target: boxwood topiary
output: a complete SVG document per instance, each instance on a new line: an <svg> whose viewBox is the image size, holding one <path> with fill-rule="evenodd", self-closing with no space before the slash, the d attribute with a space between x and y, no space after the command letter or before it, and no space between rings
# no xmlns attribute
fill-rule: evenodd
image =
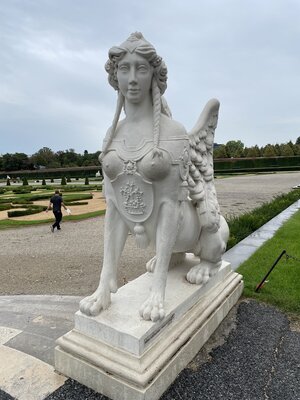
<svg viewBox="0 0 300 400"><path fill-rule="evenodd" d="M11 204L5 203L4 204L0 204L0 211L3 211L8 210L12 208Z"/></svg>
<svg viewBox="0 0 300 400"><path fill-rule="evenodd" d="M47 208L46 206L32 205L29 206L29 207L23 210L18 210L8 211L7 213L9 218L10 217L16 217L34 214L39 213L46 210Z"/></svg>

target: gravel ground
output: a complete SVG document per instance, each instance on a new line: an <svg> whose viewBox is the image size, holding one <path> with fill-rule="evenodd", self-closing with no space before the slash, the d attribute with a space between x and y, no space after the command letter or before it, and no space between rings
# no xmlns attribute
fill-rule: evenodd
<svg viewBox="0 0 300 400"><path fill-rule="evenodd" d="M83 221L63 223L61 231L52 234L49 225L44 225L4 230L0 230L0 295L31 294L45 294L86 295L91 293L97 287L103 255L103 234L104 216ZM300 172L290 173L231 177L224 179L216 179L216 186L221 210L224 215L236 215L252 209L271 199L277 194L290 191L292 187L300 183ZM121 285L135 278L145 271L145 264L154 255L152 250L137 251L133 238L129 236L123 253L117 282Z"/></svg>
<svg viewBox="0 0 300 400"><path fill-rule="evenodd" d="M178 376L174 382L161 398L161 400L172 400L176 399L187 400L264 400L268 399L277 400L300 400L300 382L299 355L300 334L290 331L288 319L285 315L274 308L252 301L244 301L232 310L231 314L237 313L234 319L231 315L230 321L234 321L230 327L225 326L228 322L228 318L225 319L204 347L192 361ZM61 387L45 400L108 400L108 398L70 379ZM227 328L231 331L224 344L220 346L220 336L226 335Z"/></svg>

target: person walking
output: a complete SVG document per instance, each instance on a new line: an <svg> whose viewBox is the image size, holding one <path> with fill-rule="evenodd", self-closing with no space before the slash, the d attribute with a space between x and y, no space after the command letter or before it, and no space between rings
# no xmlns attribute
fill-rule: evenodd
<svg viewBox="0 0 300 400"><path fill-rule="evenodd" d="M51 227L51 232L54 232L55 226L58 230L62 229L60 227L60 223L62 219L62 214L61 207L62 207L67 211L68 215L72 212L67 208L63 202L63 200L59 190L55 190L55 193L51 198L49 202L48 208L46 210L47 213L51 208L55 217L55 222Z"/></svg>

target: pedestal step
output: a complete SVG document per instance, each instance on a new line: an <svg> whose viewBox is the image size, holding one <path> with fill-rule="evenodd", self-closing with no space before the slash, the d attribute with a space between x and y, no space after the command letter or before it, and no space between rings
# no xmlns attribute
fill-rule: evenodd
<svg viewBox="0 0 300 400"><path fill-rule="evenodd" d="M138 310L130 311L131 317L124 326L118 324L114 325L114 318L109 325L109 316L116 313L121 301L116 295L112 310L109 309L96 318L92 318L77 314L77 324L73 330L59 339L55 351L55 366L57 370L87 386L115 400L157 400L199 351L233 306L238 301L243 289L243 283L241 275L231 271L229 263L224 263L218 274L212 278L210 284L201 288L187 283L190 289L183 291L182 270L176 269L170 272L171 278L172 292L166 291L166 304L170 305L167 309L165 320L155 323L141 320L138 316ZM142 293L141 286L145 277L141 277L122 288L121 297L128 295L136 289L135 293ZM180 294L180 301L171 304L170 297ZM107 332L113 332L109 341L102 338L109 338ZM88 320L87 324L83 323Z"/></svg>

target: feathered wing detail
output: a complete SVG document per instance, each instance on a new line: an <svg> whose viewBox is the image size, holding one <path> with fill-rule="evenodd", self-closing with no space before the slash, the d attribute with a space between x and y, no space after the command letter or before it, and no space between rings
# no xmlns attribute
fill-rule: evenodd
<svg viewBox="0 0 300 400"><path fill-rule="evenodd" d="M188 181L189 194L194 204L198 209L201 226L203 229L207 229L213 232L217 231L220 225L220 211L214 183L213 155L214 133L217 125L219 108L220 104L218 100L212 99L207 103L200 116L196 124L189 134L190 152L190 162Z"/></svg>

